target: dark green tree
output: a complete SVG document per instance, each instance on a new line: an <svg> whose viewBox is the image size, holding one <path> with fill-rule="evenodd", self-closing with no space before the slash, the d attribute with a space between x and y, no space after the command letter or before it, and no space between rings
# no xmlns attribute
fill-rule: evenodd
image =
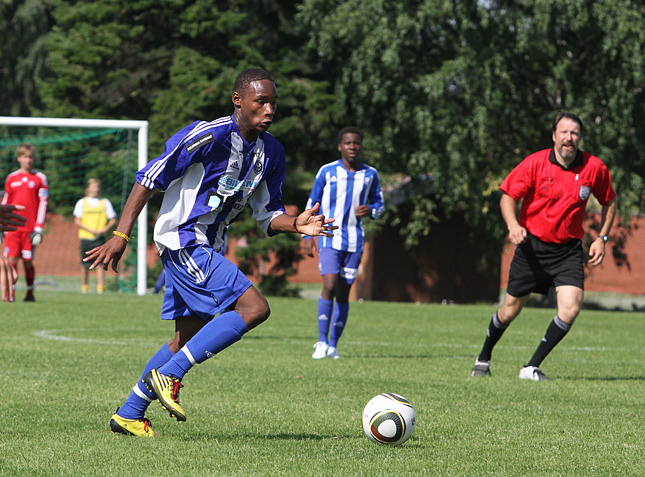
<svg viewBox="0 0 645 477"><path fill-rule="evenodd" d="M29 116L32 109L40 106L40 99L36 89L36 81L44 72L46 66L47 52L44 41L53 23L51 12L52 6L49 0L8 0L0 3L0 78L3 84L0 90L0 114L12 116Z"/></svg>
<svg viewBox="0 0 645 477"><path fill-rule="evenodd" d="M517 0L480 2L352 0L346 1L304 0L299 17L309 32L309 43L322 72L328 72L336 100L336 114L364 127L373 152L372 163L380 170L411 177L417 188L412 215L404 230L409 242L430 231L440 209L448 218L459 213L471 226L473 241L485 241L489 264L497 264L506 231L498 209L498 186L504 176L527 154L551 145L550 120L559 109L578 111L587 125L583 147L600 156L612 169L623 210L642 208L645 147L643 113L644 58L643 7L641 2L557 1L534 2ZM425 195L427 176L434 177L434 195Z"/></svg>

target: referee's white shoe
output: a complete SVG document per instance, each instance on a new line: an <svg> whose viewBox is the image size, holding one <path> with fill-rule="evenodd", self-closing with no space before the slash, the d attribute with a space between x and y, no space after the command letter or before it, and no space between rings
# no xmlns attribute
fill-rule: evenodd
<svg viewBox="0 0 645 477"><path fill-rule="evenodd" d="M525 380L538 381L548 381L549 379L538 367L530 366L523 366L519 373L519 379Z"/></svg>

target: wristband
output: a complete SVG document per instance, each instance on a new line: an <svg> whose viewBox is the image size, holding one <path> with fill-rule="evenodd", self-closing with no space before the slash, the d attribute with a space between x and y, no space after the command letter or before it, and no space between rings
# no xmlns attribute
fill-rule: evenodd
<svg viewBox="0 0 645 477"><path fill-rule="evenodd" d="M113 235L123 238L126 242L127 244L130 240L130 238L129 236L116 230L112 232L112 236Z"/></svg>
<svg viewBox="0 0 645 477"><path fill-rule="evenodd" d="M295 218L293 224L294 229L297 233L298 232L297 229L296 225L297 223L297 218Z"/></svg>

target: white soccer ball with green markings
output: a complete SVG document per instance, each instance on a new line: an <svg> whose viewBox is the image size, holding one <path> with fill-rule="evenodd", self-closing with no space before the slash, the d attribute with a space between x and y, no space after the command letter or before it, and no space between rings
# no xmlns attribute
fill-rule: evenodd
<svg viewBox="0 0 645 477"><path fill-rule="evenodd" d="M416 413L411 403L406 399L398 394L390 393L384 393L376 396L369 401L363 410L362 419L363 428L367 437L374 442L386 445L395 446L401 445L409 439L413 433L416 425Z"/></svg>

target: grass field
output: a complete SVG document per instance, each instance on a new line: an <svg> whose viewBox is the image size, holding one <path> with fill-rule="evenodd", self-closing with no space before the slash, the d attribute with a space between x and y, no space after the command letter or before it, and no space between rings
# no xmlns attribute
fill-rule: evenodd
<svg viewBox="0 0 645 477"><path fill-rule="evenodd" d="M171 336L172 323L159 321L160 296L87 295L39 290L36 303L0 303L2 346L0 475L320 475L583 475L645 475L645 354L644 313L584 311L569 334L542 366L551 382L526 382L516 379L520 367L531 356L553 315L552 310L526 309L496 347L491 378L473 379L468 377L494 307L422 305L369 302L352 304L349 324L341 342L342 359L315 361L310 358L316 335L314 300L271 298L272 318L219 356L194 368L186 377L180 399L189 417L186 423L175 422L154 402L148 413L159 436L151 440L112 434L107 424L111 415L127 396L147 359ZM398 392L413 402L419 419L414 436L402 447L392 448L370 443L362 432L360 417L362 408L372 396L382 392Z"/></svg>

